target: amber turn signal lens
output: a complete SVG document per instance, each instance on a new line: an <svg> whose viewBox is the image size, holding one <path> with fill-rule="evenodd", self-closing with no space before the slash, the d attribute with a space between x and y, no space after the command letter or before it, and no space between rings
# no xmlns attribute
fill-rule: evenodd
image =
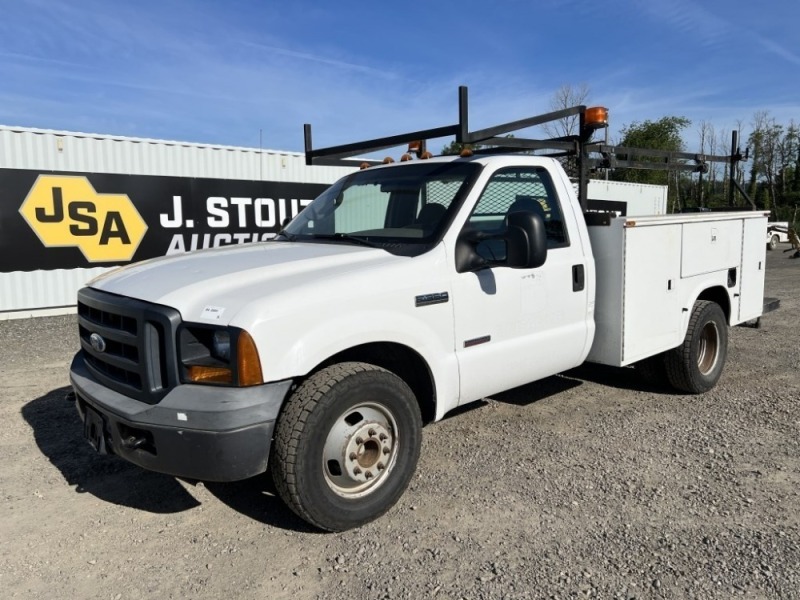
<svg viewBox="0 0 800 600"><path fill-rule="evenodd" d="M204 366L190 366L188 369L188 379L193 382L216 383L232 384L232 371L228 368Z"/></svg>
<svg viewBox="0 0 800 600"><path fill-rule="evenodd" d="M238 384L241 386L249 386L258 385L263 383L263 378L259 356L255 343L251 336L245 331L241 331L238 337L237 352L238 369L239 379Z"/></svg>

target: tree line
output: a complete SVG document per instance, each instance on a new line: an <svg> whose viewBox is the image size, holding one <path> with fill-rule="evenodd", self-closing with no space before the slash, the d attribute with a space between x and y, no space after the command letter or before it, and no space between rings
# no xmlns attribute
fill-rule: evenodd
<svg viewBox="0 0 800 600"><path fill-rule="evenodd" d="M774 220L794 221L800 202L800 130L794 120L786 125L779 123L764 110L754 114L747 137L743 137L744 123L737 123L740 149L747 159L736 163L734 177L757 208L772 211ZM620 169L613 172L610 177L621 180L670 185L670 211L724 207L729 203L730 167L729 162L709 162L707 173L688 173L684 171L639 171ZM688 148L682 134L691 124L691 120L677 116L666 116L656 121L635 122L622 128L619 145L712 155L729 155L731 151L731 130L717 130L709 121L701 121L697 130L697 148ZM750 203L736 190L734 194L734 206L750 208Z"/></svg>

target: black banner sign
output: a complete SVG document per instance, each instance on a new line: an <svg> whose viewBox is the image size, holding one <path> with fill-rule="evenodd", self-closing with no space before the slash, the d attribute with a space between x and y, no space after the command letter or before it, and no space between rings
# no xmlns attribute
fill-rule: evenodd
<svg viewBox="0 0 800 600"><path fill-rule="evenodd" d="M207 248L267 240L278 232L285 219L292 217L328 186L322 184L90 173L42 172L29 170L0 169L0 272L82 268L117 265L159 256Z"/></svg>

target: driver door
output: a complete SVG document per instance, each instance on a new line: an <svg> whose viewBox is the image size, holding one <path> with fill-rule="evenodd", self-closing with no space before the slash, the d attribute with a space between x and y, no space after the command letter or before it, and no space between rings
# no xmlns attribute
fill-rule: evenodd
<svg viewBox="0 0 800 600"><path fill-rule="evenodd" d="M580 242L570 239L565 218L548 171L544 167L527 166L500 169L491 177L473 209L466 226L473 229L493 230L502 227L506 215L517 210L535 210L544 216L548 240L548 255L545 264L536 269L513 269L497 265L474 272L458 273L453 269L453 293L457 356L460 375L460 403L473 401L574 367L583 360L589 340L588 290L581 273L585 273L585 261ZM490 260L505 260L505 242L494 240L478 244L478 253ZM571 211L566 217L575 219Z"/></svg>

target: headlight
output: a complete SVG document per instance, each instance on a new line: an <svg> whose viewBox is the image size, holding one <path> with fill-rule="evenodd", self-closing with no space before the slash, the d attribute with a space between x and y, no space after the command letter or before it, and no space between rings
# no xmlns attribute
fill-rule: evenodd
<svg viewBox="0 0 800 600"><path fill-rule="evenodd" d="M219 331L214 331L212 351L215 356L220 359L226 361L230 361L231 356L230 347L230 332L226 330L221 330Z"/></svg>
<svg viewBox="0 0 800 600"><path fill-rule="evenodd" d="M246 331L235 328L223 328L194 324L186 324L179 329L178 339L180 371L183 382L228 385L248 386L262 384L263 380L259 356L253 339Z"/></svg>

